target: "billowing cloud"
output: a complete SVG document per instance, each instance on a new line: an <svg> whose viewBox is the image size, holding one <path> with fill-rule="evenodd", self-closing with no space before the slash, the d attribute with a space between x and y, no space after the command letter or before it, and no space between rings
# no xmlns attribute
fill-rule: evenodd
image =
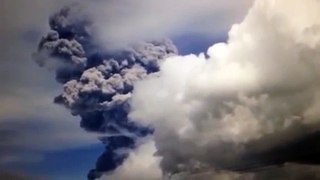
<svg viewBox="0 0 320 180"><path fill-rule="evenodd" d="M256 0L243 22L232 27L229 33L228 42L212 45L206 53L198 55L178 56L176 49L170 40L144 41L164 35L176 35L170 28L182 29L193 23L195 28L187 29L192 32L217 34L227 26L213 32L212 26L195 25L208 16L208 22L215 8L224 9L229 6L222 1L216 6L212 6L212 1L193 2L189 1L165 2L152 1L137 3L123 1L133 6L119 7L118 1L110 1L108 6L101 2L100 6L85 2L86 9L76 5L65 8L51 16L49 23L51 31L41 41L34 57L38 65L49 67L55 71L57 81L63 84L63 92L54 99L56 103L64 105L73 115L81 117L81 127L88 131L103 133L101 141L107 145L104 152L98 159L95 168L89 172L88 179L100 178L104 172L106 178L125 179L135 178L140 179L169 179L262 179L273 173L288 176L290 170L302 167L291 163L319 164L318 159L313 156L318 152L316 143L319 138L318 127L319 89L319 44L319 3L315 0L309 0L303 3L298 0ZM145 137L153 133L153 142L141 145L138 139ZM308 172L305 177L316 177L317 168L307 166ZM270 166L277 167L268 173L257 173L257 169L263 169ZM149 14L142 21L134 15ZM180 11L175 11L171 8L182 6ZM233 2L234 6L238 6L240 2ZM124 12L117 16L115 11ZM156 18L160 23L153 23ZM247 0L245 6L251 3ZM103 10L99 8L112 7ZM143 172L150 167L149 172ZM285 166L279 169L278 165Z"/></svg>
<svg viewBox="0 0 320 180"><path fill-rule="evenodd" d="M136 149L130 153L127 159L124 163L123 165L116 169L113 173L109 175L105 175L102 179L111 180L116 180L120 179L129 180L161 180L162 178L162 172L159 165L161 160L160 157L156 157L154 153L155 153L156 149L154 142L154 141L149 139L141 145Z"/></svg>
<svg viewBox="0 0 320 180"><path fill-rule="evenodd" d="M134 90L130 118L136 122L153 126L155 130L154 137L157 149L156 154L162 158L161 167L165 174L173 174L186 172L191 174L209 170L216 171L222 170L238 172L247 171L274 165L281 165L287 162L314 164L319 164L318 158L314 157L317 145L319 121L319 98L320 93L319 78L320 40L319 1L313 0L302 1L296 0L256 0L242 23L233 25L229 33L228 42L212 45L205 54L169 57L161 64L159 76L151 77L137 83Z"/></svg>

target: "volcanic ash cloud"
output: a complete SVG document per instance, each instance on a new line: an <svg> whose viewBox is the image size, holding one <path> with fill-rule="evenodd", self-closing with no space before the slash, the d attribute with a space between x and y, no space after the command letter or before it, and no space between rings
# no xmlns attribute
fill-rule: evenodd
<svg viewBox="0 0 320 180"><path fill-rule="evenodd" d="M100 177L104 173L112 172L125 161L131 151L138 146L137 139L145 137L151 134L153 130L147 126L143 126L138 123L134 122L128 120L127 116L130 109L129 102L133 88L135 82L156 74L159 69L159 63L167 57L177 53L177 50L170 40L166 39L147 42L143 41L121 47L113 48L101 46L96 40L94 24L91 17L86 12L81 5L74 4L63 9L50 17L49 23L51 30L46 36L44 36L39 44L38 50L33 56L36 62L41 66L47 67L55 71L57 81L64 85L62 93L55 98L55 103L60 104L69 109L72 115L81 117L81 127L88 131L98 133L102 136L100 140L106 145L105 150L97 160L96 167L88 173L88 179L95 179Z"/></svg>

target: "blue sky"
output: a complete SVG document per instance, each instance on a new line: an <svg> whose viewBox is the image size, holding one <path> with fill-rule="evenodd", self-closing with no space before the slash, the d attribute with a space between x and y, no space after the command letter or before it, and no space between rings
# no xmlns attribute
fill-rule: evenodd
<svg viewBox="0 0 320 180"><path fill-rule="evenodd" d="M94 166L96 159L102 152L104 147L101 144L97 145L85 146L72 149L55 151L51 152L42 152L42 159L38 162L22 163L18 163L14 165L9 167L18 171L24 171L35 176L41 177L45 177L47 179L53 179L51 180L57 179L61 180L76 179L85 179L88 169L90 169Z"/></svg>

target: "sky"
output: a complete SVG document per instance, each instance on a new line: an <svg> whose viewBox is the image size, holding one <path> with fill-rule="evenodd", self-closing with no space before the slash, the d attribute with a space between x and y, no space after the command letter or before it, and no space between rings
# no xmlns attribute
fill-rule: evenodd
<svg viewBox="0 0 320 180"><path fill-rule="evenodd" d="M261 180L275 177L285 179L316 179L320 177L319 160L315 158L319 128L318 113L320 90L317 80L320 76L318 66L320 37L319 2L315 0L308 0L302 4L300 0L241 0L198 0L160 0L95 0L91 1L79 0L3 0L0 4L0 74L3 78L0 93L0 177L15 179L52 179L56 180L87 179L88 174L93 179L135 180L186 179ZM256 168L265 169L256 173Z"/></svg>

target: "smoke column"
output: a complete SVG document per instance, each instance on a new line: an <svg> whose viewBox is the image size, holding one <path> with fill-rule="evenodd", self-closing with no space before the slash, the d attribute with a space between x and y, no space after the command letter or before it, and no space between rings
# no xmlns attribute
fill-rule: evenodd
<svg viewBox="0 0 320 180"><path fill-rule="evenodd" d="M106 146L106 150L98 159L95 168L89 172L88 179L95 179L108 172L114 172L116 179L121 179L121 170L128 172L142 159L136 157L154 158L155 153L161 160L158 168L164 175L153 179L234 179L273 179L272 175L281 174L280 178L301 179L319 179L320 170L309 165L320 165L319 153L320 103L320 2L316 0L256 0L242 23L234 25L229 33L227 42L216 44L208 48L207 52L197 55L178 56L176 49L170 40L166 40L135 43L120 49L114 49L97 44L93 35L95 30L93 23L88 16L75 6L65 8L51 17L49 23L52 31L40 41L38 52L33 55L38 64L55 70L57 81L63 84L63 92L55 98L55 103L64 105L73 115L81 117L81 127L86 130L106 134L101 140ZM138 140L153 133L154 148L144 145L137 148ZM264 169L269 167L275 167L268 173L259 173L258 169ZM135 151L137 156L129 156ZM308 164L303 166L297 164Z"/></svg>
<svg viewBox="0 0 320 180"><path fill-rule="evenodd" d="M63 92L55 98L54 102L63 105L71 111L72 115L81 117L81 127L88 131L101 133L105 135L100 139L105 145L105 151L98 159L96 163L96 167L88 173L88 179L95 179L100 177L104 173L112 171L122 164L127 157L130 150L135 148L137 139L145 137L154 131L150 128L128 120L127 116L130 109L129 102L133 88L135 82L150 76L154 76L159 69L159 62L163 59L178 52L170 40L164 39L159 41L143 42L138 42L120 49L115 49L109 50L105 47L100 46L96 43L92 34L94 31L90 18L81 9L81 5L73 5L64 8L60 11L50 17L49 23L51 30L39 43L38 51L33 56L36 62L40 65L55 70L56 80L63 85Z"/></svg>

